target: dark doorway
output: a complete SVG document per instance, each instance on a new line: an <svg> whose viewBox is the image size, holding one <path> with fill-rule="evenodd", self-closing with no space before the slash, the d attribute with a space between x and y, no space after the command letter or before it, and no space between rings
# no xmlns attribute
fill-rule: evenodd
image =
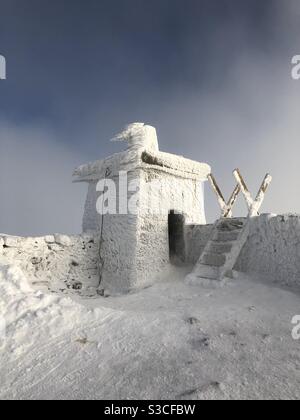
<svg viewBox="0 0 300 420"><path fill-rule="evenodd" d="M173 264L177 265L178 264L182 264L185 260L185 253L184 230L185 217L181 214L178 214L172 209L169 214L168 222L169 236L169 250L170 260Z"/></svg>

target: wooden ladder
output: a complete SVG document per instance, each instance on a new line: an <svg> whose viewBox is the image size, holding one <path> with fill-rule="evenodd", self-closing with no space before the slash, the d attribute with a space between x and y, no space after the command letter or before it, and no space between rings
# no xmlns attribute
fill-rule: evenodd
<svg viewBox="0 0 300 420"><path fill-rule="evenodd" d="M222 211L221 218L217 220L213 226L210 237L201 255L192 272L188 277L194 281L198 279L222 280L226 277L231 277L233 269L236 263L241 251L245 244L249 235L251 218L260 214L258 212L263 202L266 191L271 182L272 178L269 174L266 175L257 195L254 201L240 172L237 168L233 173L237 184L228 202L226 202L216 181L211 173L208 178L216 194ZM248 209L248 216L245 218L232 218L232 209L240 192L244 195Z"/></svg>

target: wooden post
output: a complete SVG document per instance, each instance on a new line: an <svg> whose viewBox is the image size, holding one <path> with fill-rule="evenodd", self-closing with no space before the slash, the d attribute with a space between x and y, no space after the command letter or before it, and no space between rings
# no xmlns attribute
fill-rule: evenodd
<svg viewBox="0 0 300 420"><path fill-rule="evenodd" d="M219 204L222 210L223 210L226 205L226 203L221 191L213 175L211 174L209 174L208 177L209 180L213 189L216 194Z"/></svg>
<svg viewBox="0 0 300 420"><path fill-rule="evenodd" d="M226 203L223 195L216 181L216 180L212 174L211 174L207 176L209 180L213 189L216 194L218 201L222 211L221 213L221 217L228 218L232 217L232 209L241 190L239 185L236 186L228 202L229 203Z"/></svg>
<svg viewBox="0 0 300 420"><path fill-rule="evenodd" d="M253 200L250 193L242 176L238 168L233 171L233 174L238 183L245 198L249 210L249 212L253 204Z"/></svg>
<svg viewBox="0 0 300 420"><path fill-rule="evenodd" d="M228 202L226 207L227 207L225 211L224 212L223 217L232 217L232 209L234 205L241 190L240 186L237 184Z"/></svg>
<svg viewBox="0 0 300 420"><path fill-rule="evenodd" d="M258 192L255 200L253 200L244 180L238 168L233 171L233 174L238 183L245 198L248 207L249 213L249 217L253 217L259 215L259 210L262 204L267 190L272 180L271 175L267 174L264 179L262 184Z"/></svg>
<svg viewBox="0 0 300 420"><path fill-rule="evenodd" d="M270 174L266 174L266 175L260 188L258 192L255 200L252 206L250 214L250 217L258 215L259 210L263 202L265 195L266 192L272 180L272 176Z"/></svg>

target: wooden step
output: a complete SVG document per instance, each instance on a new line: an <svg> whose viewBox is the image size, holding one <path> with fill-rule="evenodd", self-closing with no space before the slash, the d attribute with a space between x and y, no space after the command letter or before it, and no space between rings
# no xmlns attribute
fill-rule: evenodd
<svg viewBox="0 0 300 420"><path fill-rule="evenodd" d="M232 250L233 242L228 241L226 242L222 242L210 241L210 243L208 249L210 251L217 254L224 254L228 253Z"/></svg>
<svg viewBox="0 0 300 420"><path fill-rule="evenodd" d="M220 267L224 265L226 261L226 256L223 254L219 254L210 252L202 255L200 261L202 264L209 265L217 267Z"/></svg>
<svg viewBox="0 0 300 420"><path fill-rule="evenodd" d="M220 272L219 267L212 266L203 264L202 263L198 263L194 271L195 276L201 278L205 278L215 280L219 278Z"/></svg>
<svg viewBox="0 0 300 420"><path fill-rule="evenodd" d="M214 267L210 265L203 264L199 262L195 268L194 272L197 277L201 277L214 280L219 278L220 271L219 267Z"/></svg>
<svg viewBox="0 0 300 420"><path fill-rule="evenodd" d="M217 242L230 242L235 241L238 239L240 232L241 231L236 230L234 231L217 231L214 236L213 240Z"/></svg>
<svg viewBox="0 0 300 420"><path fill-rule="evenodd" d="M217 229L220 230L228 230L230 231L235 230L239 230L243 229L244 225L246 225L242 222L238 221L222 221L217 225Z"/></svg>

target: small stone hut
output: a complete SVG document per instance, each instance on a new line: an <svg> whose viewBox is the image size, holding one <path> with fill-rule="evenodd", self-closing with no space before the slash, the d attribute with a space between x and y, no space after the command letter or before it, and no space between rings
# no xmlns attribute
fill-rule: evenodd
<svg viewBox="0 0 300 420"><path fill-rule="evenodd" d="M87 182L88 190L83 219L83 231L89 233L99 232L100 237L100 278L101 288L122 292L145 285L169 268L170 264L185 259L184 224L206 224L204 205L204 183L212 170L209 165L160 151L155 128L141 123L135 123L128 126L123 132L116 136L114 140L127 141L127 149L102 160L80 166L74 172L74 182Z"/></svg>

